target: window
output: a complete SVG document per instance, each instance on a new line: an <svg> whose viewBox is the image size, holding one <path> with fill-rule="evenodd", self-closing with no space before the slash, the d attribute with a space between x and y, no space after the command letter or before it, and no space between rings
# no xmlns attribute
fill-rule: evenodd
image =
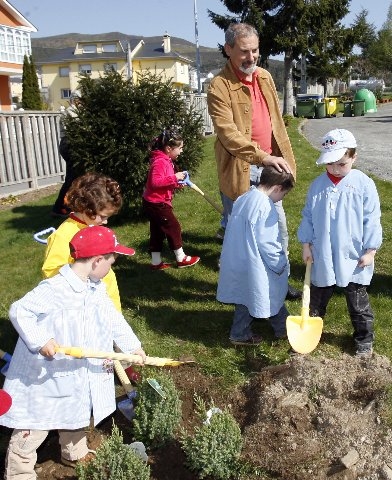
<svg viewBox="0 0 392 480"><path fill-rule="evenodd" d="M83 53L96 53L97 51L97 46L95 45L83 45Z"/></svg>
<svg viewBox="0 0 392 480"><path fill-rule="evenodd" d="M106 71L110 71L112 70L117 71L117 64L115 63L105 63L104 66L104 70Z"/></svg>
<svg viewBox="0 0 392 480"><path fill-rule="evenodd" d="M69 89L61 89L61 98L64 99L70 99L71 95L71 90Z"/></svg>
<svg viewBox="0 0 392 480"><path fill-rule="evenodd" d="M83 65L79 65L79 73L90 74L91 74L91 64L81 64Z"/></svg>
<svg viewBox="0 0 392 480"><path fill-rule="evenodd" d="M105 52L115 52L117 51L116 44L103 44L102 47L102 51Z"/></svg>
<svg viewBox="0 0 392 480"><path fill-rule="evenodd" d="M59 69L59 73L60 77L68 77L70 72L70 68L68 67L60 67Z"/></svg>
<svg viewBox="0 0 392 480"><path fill-rule="evenodd" d="M28 32L23 32L19 30L4 26L0 26L0 61L13 62L23 64L24 55L30 55L31 51L30 46L30 37Z"/></svg>

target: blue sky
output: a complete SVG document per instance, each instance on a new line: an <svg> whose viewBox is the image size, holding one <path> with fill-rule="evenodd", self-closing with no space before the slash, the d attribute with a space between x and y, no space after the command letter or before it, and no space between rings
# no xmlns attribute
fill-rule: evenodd
<svg viewBox="0 0 392 480"><path fill-rule="evenodd" d="M55 0L8 0L24 16L39 30L32 37L52 36L67 33L103 33L115 31L131 35L155 36L162 35L167 31L169 35L195 42L194 0L69 0L62 2ZM212 24L207 14L207 8L217 13L228 13L220 0L196 0L197 4L199 45L203 46L214 47L223 42L223 33L219 28ZM385 21L389 5L392 3L387 0L352 0L350 6L351 13L345 19L346 25L353 21L357 13L363 8L368 10L368 20L379 29Z"/></svg>

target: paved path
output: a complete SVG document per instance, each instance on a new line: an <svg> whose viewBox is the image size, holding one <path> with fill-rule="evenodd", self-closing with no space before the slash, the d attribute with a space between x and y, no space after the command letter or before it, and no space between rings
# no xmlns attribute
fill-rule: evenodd
<svg viewBox="0 0 392 480"><path fill-rule="evenodd" d="M378 105L378 111L374 113L368 113L363 116L355 117L343 117L340 113L337 117L318 119L306 119L301 128L304 135L313 146L320 150L321 139L328 131L337 128L343 128L351 131L355 137L358 145L357 149L358 157L356 163L359 168L365 172L368 172L382 179L392 181L392 102Z"/></svg>

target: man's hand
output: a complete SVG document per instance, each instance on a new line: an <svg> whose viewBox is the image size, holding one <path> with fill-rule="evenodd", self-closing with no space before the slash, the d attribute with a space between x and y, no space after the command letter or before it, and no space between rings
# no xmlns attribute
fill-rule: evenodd
<svg viewBox="0 0 392 480"><path fill-rule="evenodd" d="M289 165L286 160L282 157L278 157L270 155L267 156L262 159L262 164L265 166L272 166L278 170L280 173L282 170L288 173L294 174L293 173Z"/></svg>

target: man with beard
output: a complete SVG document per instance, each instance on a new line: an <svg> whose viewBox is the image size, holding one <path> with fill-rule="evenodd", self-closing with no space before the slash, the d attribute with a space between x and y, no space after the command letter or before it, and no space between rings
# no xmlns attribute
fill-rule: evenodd
<svg viewBox="0 0 392 480"><path fill-rule="evenodd" d="M257 185L263 166L271 165L279 171L283 170L295 177L296 167L294 156L280 110L280 105L275 85L271 75L268 71L257 66L259 54L259 34L253 26L243 23L234 23L229 25L225 35L224 50L229 59L220 73L212 80L207 95L208 109L214 125L216 135L215 150L220 191L224 210L220 228L217 233L217 238L223 238L225 228L235 200L249 189L251 184ZM279 215L279 225L284 249L288 254L288 237L286 219L282 205L280 201L276 205ZM288 298L299 298L302 293L289 286Z"/></svg>

